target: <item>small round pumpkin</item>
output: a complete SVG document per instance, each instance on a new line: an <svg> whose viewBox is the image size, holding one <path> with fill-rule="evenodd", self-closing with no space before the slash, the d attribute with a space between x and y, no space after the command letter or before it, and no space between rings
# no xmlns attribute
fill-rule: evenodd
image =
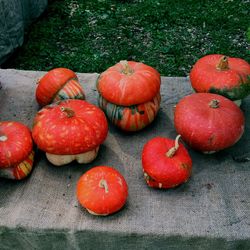
<svg viewBox="0 0 250 250"><path fill-rule="evenodd" d="M112 123L121 129L127 131L137 131L142 129L153 121L159 110L161 97L160 96L160 82L161 84L160 74L153 68L145 64L132 61L120 61L119 63L109 68L101 74L97 82L97 89L99 93L98 103Z"/></svg>
<svg viewBox="0 0 250 250"><path fill-rule="evenodd" d="M23 124L19 122L11 121L4 121L0 123L0 177L19 180L24 178L29 175L32 169L33 165L34 157L33 144L30 129Z"/></svg>
<svg viewBox="0 0 250 250"><path fill-rule="evenodd" d="M174 114L174 122L177 133L181 135L183 140L189 144L194 149L207 153L213 153L231 146L235 144L241 137L244 131L244 121L245 121L243 113L239 107L232 101L220 95L209 93L195 93L182 98L176 106Z"/></svg>
<svg viewBox="0 0 250 250"><path fill-rule="evenodd" d="M123 207L126 202L128 194L128 187L126 182L123 176L115 169L111 167L105 166L99 166L91 169L81 176L77 184L77 191L76 195L79 202L88 212L94 215L98 215L105 216L114 213L118 211Z"/></svg>
<svg viewBox="0 0 250 250"><path fill-rule="evenodd" d="M84 91L78 80L77 76L72 70L65 68L55 68L46 73L38 82L38 85L36 89L36 99L40 106L44 106L57 101L68 99L85 99Z"/></svg>
<svg viewBox="0 0 250 250"><path fill-rule="evenodd" d="M250 67L249 63L242 59L229 57L222 55L218 54L214 54L205 56L198 60L193 67L190 73L190 79L192 86L196 92L207 92L216 93L224 96L232 100L236 101L242 99L250 94Z"/></svg>
<svg viewBox="0 0 250 250"><path fill-rule="evenodd" d="M34 120L32 135L35 142L40 149L46 152L47 159L53 164L59 166L70 163L75 160L79 163L88 163L94 160L97 155L100 145L106 138L108 131L108 124L104 113L97 107L83 100L78 100L70 99L46 106L38 112Z"/></svg>
<svg viewBox="0 0 250 250"><path fill-rule="evenodd" d="M174 140L168 138L160 137L156 137L150 140L144 145L142 153L142 165L145 179L149 187L160 188L166 189L175 187L187 181L191 175L192 167L192 161L187 150L185 148L183 144L179 142L180 135Z"/></svg>

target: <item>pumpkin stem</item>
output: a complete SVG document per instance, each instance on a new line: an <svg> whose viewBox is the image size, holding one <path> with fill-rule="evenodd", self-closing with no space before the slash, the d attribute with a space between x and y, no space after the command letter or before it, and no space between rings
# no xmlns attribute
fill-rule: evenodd
<svg viewBox="0 0 250 250"><path fill-rule="evenodd" d="M7 140L9 138L7 136L3 135L1 136L0 137L0 142L3 142Z"/></svg>
<svg viewBox="0 0 250 250"><path fill-rule="evenodd" d="M211 102L209 104L210 107L213 108L218 108L220 103L218 100L215 99L211 100Z"/></svg>
<svg viewBox="0 0 250 250"><path fill-rule="evenodd" d="M105 193L108 193L108 185L106 180L105 179L101 179L99 183L99 187L104 188L105 189Z"/></svg>
<svg viewBox="0 0 250 250"><path fill-rule="evenodd" d="M175 146L169 149L167 153L166 152L166 156L170 158L173 157L177 150L178 150L179 146L179 140L181 136L182 135L177 135L176 139L175 140Z"/></svg>
<svg viewBox="0 0 250 250"><path fill-rule="evenodd" d="M69 119L70 118L72 117L76 114L75 113L71 108L65 107L61 107L61 111L65 113Z"/></svg>
<svg viewBox="0 0 250 250"><path fill-rule="evenodd" d="M121 72L126 75L130 75L134 73L134 71L129 65L127 60L124 60L120 61L120 63L121 64L123 68Z"/></svg>
<svg viewBox="0 0 250 250"><path fill-rule="evenodd" d="M229 68L228 57L226 56L222 56L220 59L219 63L217 64L216 69L220 71L228 70Z"/></svg>

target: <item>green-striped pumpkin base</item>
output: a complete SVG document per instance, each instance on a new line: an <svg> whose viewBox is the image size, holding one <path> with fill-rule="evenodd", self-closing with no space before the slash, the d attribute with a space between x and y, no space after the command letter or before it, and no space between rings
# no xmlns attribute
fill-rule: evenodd
<svg viewBox="0 0 250 250"><path fill-rule="evenodd" d="M2 169L0 169L0 177L8 179L20 180L23 179L28 176L31 172L33 167L34 157L34 151L32 151L26 159L19 164L15 166Z"/></svg>
<svg viewBox="0 0 250 250"><path fill-rule="evenodd" d="M104 111L109 120L115 125L121 129L127 131L138 131L142 129L151 123L155 118L159 110L160 106L161 97L159 92L152 100L145 103L136 105L128 106L122 106L113 104L109 102L99 94L98 100L98 104L100 108Z"/></svg>

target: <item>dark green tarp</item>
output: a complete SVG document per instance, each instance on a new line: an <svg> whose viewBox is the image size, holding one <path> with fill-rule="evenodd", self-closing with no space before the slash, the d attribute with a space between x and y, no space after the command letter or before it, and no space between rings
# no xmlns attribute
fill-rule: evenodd
<svg viewBox="0 0 250 250"><path fill-rule="evenodd" d="M15 49L23 44L25 28L33 21L40 16L45 9L48 3L48 0L0 0L0 64L2 64Z"/></svg>

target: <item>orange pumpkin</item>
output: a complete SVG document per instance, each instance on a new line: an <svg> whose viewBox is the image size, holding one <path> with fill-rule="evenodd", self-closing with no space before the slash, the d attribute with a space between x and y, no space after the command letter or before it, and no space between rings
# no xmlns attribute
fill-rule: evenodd
<svg viewBox="0 0 250 250"><path fill-rule="evenodd" d="M79 202L88 212L94 215L105 216L117 212L125 205L128 194L128 186L123 176L115 169L111 167L107 166L98 166L89 170L81 176L77 184L77 190L76 194Z"/></svg>
<svg viewBox="0 0 250 250"><path fill-rule="evenodd" d="M36 99L40 106L44 106L57 101L68 99L85 99L84 91L79 82L76 74L72 70L65 68L56 68L51 70L47 73L38 81L38 85L36 91Z"/></svg>
<svg viewBox="0 0 250 250"><path fill-rule="evenodd" d="M190 79L192 86L196 92L200 93L204 92L208 92L222 95L240 104L240 100L244 98L250 94L250 67L249 63L242 59L229 57L223 55L217 54L213 54L211 55L207 55L198 60L193 67L190 73Z"/></svg>
<svg viewBox="0 0 250 250"><path fill-rule="evenodd" d="M209 93L195 93L190 95L183 97L176 106L174 116L174 123L177 133L181 135L183 140L189 144L193 148L202 152L211 154L234 145L241 137L244 132L245 122L244 114L238 106L232 101L220 95Z"/></svg>
<svg viewBox="0 0 250 250"><path fill-rule="evenodd" d="M122 61L104 71L100 76L97 83L97 88L99 95L98 103L112 123L122 129L128 131L136 131L142 129L153 121L159 109L161 97L160 96L160 82L161 84L160 74L153 68L145 64L131 61Z"/></svg>
<svg viewBox="0 0 250 250"><path fill-rule="evenodd" d="M97 107L83 100L74 100L72 99L59 102L46 106L38 112L34 120L32 134L34 141L40 149L46 152L47 159L54 165L59 166L67 164L75 160L79 163L88 163L94 160L97 155L100 145L106 138L108 131L108 125L107 120L103 112Z"/></svg>
<svg viewBox="0 0 250 250"><path fill-rule="evenodd" d="M13 121L4 121L0 123L0 177L19 180L24 178L29 175L32 169L33 165L34 158L33 143L30 130L23 124L19 122Z"/></svg>

